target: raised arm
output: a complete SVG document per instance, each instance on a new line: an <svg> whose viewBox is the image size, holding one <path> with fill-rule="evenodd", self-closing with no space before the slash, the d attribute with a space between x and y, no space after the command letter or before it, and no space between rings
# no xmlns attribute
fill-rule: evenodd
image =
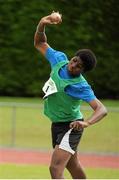
<svg viewBox="0 0 119 180"><path fill-rule="evenodd" d="M35 48L39 51L44 55L45 55L46 50L49 46L47 42L47 37L45 33L45 26L51 24L58 24L62 22L62 18L61 18L62 16L58 13L60 12L54 12L49 15L42 18L39 23L36 29L35 35L34 38L34 44Z"/></svg>

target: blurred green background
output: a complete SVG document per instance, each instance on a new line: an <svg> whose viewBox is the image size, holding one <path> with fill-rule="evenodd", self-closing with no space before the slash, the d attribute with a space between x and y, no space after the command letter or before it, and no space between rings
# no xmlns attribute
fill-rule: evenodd
<svg viewBox="0 0 119 180"><path fill-rule="evenodd" d="M119 98L118 68L119 64L119 38L118 34L119 30L119 2L112 0L95 0L91 1L85 0L75 0L71 1L67 0L24 0L0 0L0 95L11 96L41 96L42 94L41 88L49 76L50 68L44 57L34 48L33 42L35 30L38 23L41 18L49 14L54 10L62 13L63 21L61 25L51 26L46 27L46 33L48 37L48 43L55 49L65 52L70 59L79 48L89 48L96 54L98 62L96 69L94 71L87 73L86 77L99 98Z"/></svg>
<svg viewBox="0 0 119 180"><path fill-rule="evenodd" d="M36 179L50 179L50 173L48 171L48 167L39 165L19 165L11 164L7 164L5 165L1 165L0 172L0 177L3 179ZM87 168L85 169L88 179L118 179L119 175L119 173L118 169L114 169L96 168ZM67 179L71 179L71 177L68 172L69 171L65 171L65 178Z"/></svg>

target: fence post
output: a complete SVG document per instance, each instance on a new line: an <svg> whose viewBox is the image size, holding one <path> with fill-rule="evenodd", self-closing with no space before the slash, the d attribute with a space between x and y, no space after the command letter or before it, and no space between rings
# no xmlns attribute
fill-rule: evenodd
<svg viewBox="0 0 119 180"><path fill-rule="evenodd" d="M12 124L11 131L11 147L15 147L16 137L16 106L14 106L16 105L12 106L12 120L11 118L12 123L10 124Z"/></svg>

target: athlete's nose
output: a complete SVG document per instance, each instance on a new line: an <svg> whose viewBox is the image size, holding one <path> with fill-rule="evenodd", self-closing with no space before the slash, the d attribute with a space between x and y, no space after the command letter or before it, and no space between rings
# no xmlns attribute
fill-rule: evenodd
<svg viewBox="0 0 119 180"><path fill-rule="evenodd" d="M72 63L71 67L74 68L75 68L76 64L75 66L75 63Z"/></svg>

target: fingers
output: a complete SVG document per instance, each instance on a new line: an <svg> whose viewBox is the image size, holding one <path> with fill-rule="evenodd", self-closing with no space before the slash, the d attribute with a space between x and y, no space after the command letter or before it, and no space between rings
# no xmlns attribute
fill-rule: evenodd
<svg viewBox="0 0 119 180"><path fill-rule="evenodd" d="M59 13L59 11L55 11L53 10L50 16L51 24L60 24L62 21L62 14Z"/></svg>
<svg viewBox="0 0 119 180"><path fill-rule="evenodd" d="M52 14L48 16L46 16L42 18L42 22L47 25L50 24L59 24L63 21L62 20L60 16L61 15L57 16L56 12L55 14Z"/></svg>
<svg viewBox="0 0 119 180"><path fill-rule="evenodd" d="M84 121L75 121L71 123L70 124L70 128L73 128L75 130L79 130L83 128L87 128L89 126L88 122Z"/></svg>
<svg viewBox="0 0 119 180"><path fill-rule="evenodd" d="M79 121L75 121L75 122L70 123L70 128L73 128L75 130L79 130L83 127L82 126Z"/></svg>
<svg viewBox="0 0 119 180"><path fill-rule="evenodd" d="M51 14L54 13L58 13L59 15L59 11L55 11L53 10Z"/></svg>

